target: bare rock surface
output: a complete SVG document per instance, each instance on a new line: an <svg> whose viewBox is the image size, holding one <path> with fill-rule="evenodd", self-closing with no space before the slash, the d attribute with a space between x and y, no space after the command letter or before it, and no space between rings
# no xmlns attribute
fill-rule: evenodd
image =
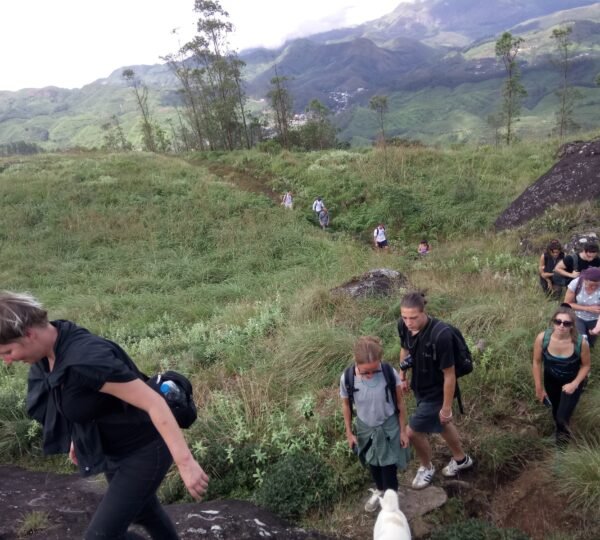
<svg viewBox="0 0 600 540"><path fill-rule="evenodd" d="M430 486L422 490L416 490L403 487L399 487L399 501L400 507L407 518L410 521L442 506L446 503L448 498L446 492L443 488L436 486Z"/></svg>
<svg viewBox="0 0 600 540"><path fill-rule="evenodd" d="M560 161L521 194L498 218L495 223L496 230L504 230L518 226L541 214L549 207L556 204L571 204L600 198L600 138L589 142L578 141L564 145L559 152Z"/></svg>
<svg viewBox="0 0 600 540"><path fill-rule="evenodd" d="M0 471L1 482L0 489L0 540L15 540L19 538L17 532L25 516L35 511L47 513L48 522L44 529L29 532L26 537L37 540L80 540L100 499L104 488L100 482L83 479L77 475L65 475L42 472L34 472L11 466L1 466ZM285 540L328 540L328 536L291 525L271 513L245 501L228 500L165 506L166 510L175 522L181 539L206 538L224 540L253 540L260 539Z"/></svg>
<svg viewBox="0 0 600 540"><path fill-rule="evenodd" d="M399 272L389 269L382 268L370 270L359 276L354 277L346 283L331 290L333 294L343 294L355 298L361 298L381 296L391 296L397 290L403 287L407 287L409 283L406 277Z"/></svg>

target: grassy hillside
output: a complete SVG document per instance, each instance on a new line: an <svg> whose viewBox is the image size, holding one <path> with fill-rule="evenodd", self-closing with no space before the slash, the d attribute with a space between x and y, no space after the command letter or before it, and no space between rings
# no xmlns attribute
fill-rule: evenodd
<svg viewBox="0 0 600 540"><path fill-rule="evenodd" d="M556 210L523 230L494 235L489 227L505 206L552 164L552 147L542 144L503 149L389 149L387 154L377 151L269 155L252 152L187 156L189 160L142 154L51 155L0 161L0 236L4 263L0 271L4 289L29 290L44 300L54 318L68 318L121 343L148 373L170 365L192 376L201 417L188 434L195 453L212 477L209 496L256 498L263 504L274 505L283 498L266 487L292 484L304 474L297 460L312 460L322 473L318 484L292 494L290 505L277 507L281 513L305 519L325 530L363 539L373 523L363 516L354 519L368 479L346 447L337 389L340 371L351 361L351 345L358 335L375 334L384 340L387 360L396 362L399 346L395 331L400 298L356 301L333 295L329 289L370 268L387 267L404 272L416 287L427 289L431 313L458 324L472 344L483 338L488 344L462 388L468 414L459 421L468 447L480 464L474 479L477 489L489 495L528 465L553 454L546 440L552 430L547 411L534 402L530 370L530 349L535 334L544 328L554 306L541 297L535 276L536 258L519 253L519 236L526 235L537 247L555 235L565 239L582 218L598 215L598 205ZM600 481L585 468L590 458L599 459L593 437L599 437L600 394L594 379L579 408L576 423L582 441L555 462L555 484L580 503L572 515L570 538L585 538L595 521L584 513L600 503ZM0 369L0 456L5 460L29 461L38 453L39 433L23 415L23 369ZM433 527L488 514L464 494L430 520ZM390 254L373 253L368 242L373 226L382 218L388 224L392 247ZM309 206L316 195L322 195L332 214L332 229L324 233L313 222ZM262 192L294 190L296 209L287 212ZM170 501L184 494L176 474L171 475L162 492ZM416 244L422 235L428 236L434 250L426 259L416 259ZM436 448L435 461L447 460L446 451Z"/></svg>

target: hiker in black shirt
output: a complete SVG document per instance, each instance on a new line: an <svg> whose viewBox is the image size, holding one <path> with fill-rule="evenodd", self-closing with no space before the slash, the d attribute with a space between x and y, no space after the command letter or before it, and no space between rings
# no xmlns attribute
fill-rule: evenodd
<svg viewBox="0 0 600 540"><path fill-rule="evenodd" d="M456 380L453 338L450 331L432 332L435 326L444 323L428 316L425 310L425 300L422 294L414 292L406 294L401 302L401 318L398 324L398 329L401 343L400 364L404 366L410 356L412 360L411 388L416 396L417 408L409 420L408 434L421 465L412 483L413 489L423 489L432 482L435 470L431 460L432 452L428 437L428 433L440 433L452 452L452 458L447 466L442 469L442 475L453 478L462 470L472 467L474 461L463 452L458 432L452 421L452 405L456 388ZM400 377L406 377L406 369Z"/></svg>
<svg viewBox="0 0 600 540"><path fill-rule="evenodd" d="M589 242L584 245L583 251L575 255L567 255L563 260L558 262L555 268L554 279L555 284L561 286L566 286L574 279L578 277L582 271L590 267L600 267L599 246L593 242Z"/></svg>
<svg viewBox="0 0 600 540"><path fill-rule="evenodd" d="M36 299L27 294L0 292L0 355L7 364L18 361L30 364L27 400L28 413L43 425L43 449L45 454L67 453L84 476L104 472L108 482L108 488L86 532L85 539L108 538L112 540L143 538L127 529L131 523L142 525L154 539L177 540L178 536L174 526L158 500L156 491L174 460L183 481L192 496L198 500L207 489L208 477L194 458L166 401L142 380L142 375L133 362L117 344L93 334L69 321L49 321L45 310Z"/></svg>

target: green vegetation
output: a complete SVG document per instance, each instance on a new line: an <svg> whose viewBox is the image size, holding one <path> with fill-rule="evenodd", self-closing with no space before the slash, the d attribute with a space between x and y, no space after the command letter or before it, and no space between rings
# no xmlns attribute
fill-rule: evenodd
<svg viewBox="0 0 600 540"><path fill-rule="evenodd" d="M18 537L25 537L30 536L35 533L47 529L50 525L49 516L47 512L37 511L32 511L25 515L20 525L17 530Z"/></svg>
<svg viewBox="0 0 600 540"><path fill-rule="evenodd" d="M541 440L552 433L547 410L534 401L529 359L535 334L544 328L554 306L541 295L535 278L536 256L524 256L518 248L521 234L540 249L557 231L564 238L584 220L599 213L598 203L556 210L520 230L496 235L490 231L494 219L523 189L551 166L553 150L549 144L519 144L509 148L463 147L452 150L387 146L388 175L384 174L382 151L297 153L248 151L188 154L187 160L150 154L42 155L0 159L0 236L4 263L1 270L3 288L30 291L43 300L54 318L67 318L121 343L146 373L171 365L189 375L194 384L200 418L187 434L194 452L212 477L209 496L257 499L285 514L318 521L324 501L340 501L321 527L334 533L347 517L343 504L359 504L369 477L346 446L337 388L342 370L350 362L352 342L359 336L370 332L383 338L386 360L397 361L399 298L354 300L331 293L332 288L369 269L387 266L405 273L415 287L427 289L430 312L459 326L472 345L482 338L488 345L475 355L476 371L460 382L467 415L458 422L479 465L480 489L488 490L514 476L527 463L552 454ZM23 415L24 370L12 365L0 372L1 459L39 464L39 433ZM586 412L600 410L596 381L590 381L575 422L579 432L588 433L597 417ZM568 485L570 501L598 492L599 480L582 466L579 480ZM332 229L325 233L315 225L310 207L315 195L322 195L332 215ZM390 254L370 250L372 228L383 219L391 240ZM599 448L590 438L585 445L576 440L566 456L597 463ZM308 487L292 476L299 452L314 464L315 475ZM170 475L161 492L168 501L185 497L177 474ZM294 191L294 211L286 210L263 193ZM415 254L419 237L429 237L432 253L420 260ZM282 487L281 474L290 480ZM276 491L287 485L292 492Z"/></svg>

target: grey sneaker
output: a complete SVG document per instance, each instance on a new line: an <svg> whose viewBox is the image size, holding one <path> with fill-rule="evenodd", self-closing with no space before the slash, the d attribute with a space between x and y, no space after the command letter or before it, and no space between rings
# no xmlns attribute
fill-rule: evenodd
<svg viewBox="0 0 600 540"><path fill-rule="evenodd" d="M468 469L472 467L474 462L470 456L466 455L466 460L460 465L452 458L446 467L442 468L442 474L446 477L453 477L457 475L460 471Z"/></svg>
<svg viewBox="0 0 600 540"><path fill-rule="evenodd" d="M435 467L430 463L430 467L420 466L412 482L413 489L419 490L425 488L431 484L435 473Z"/></svg>
<svg viewBox="0 0 600 540"><path fill-rule="evenodd" d="M380 502L379 498L383 496L383 492L376 489L370 489L371 495L365 504L364 509L368 512L374 512L380 507Z"/></svg>

